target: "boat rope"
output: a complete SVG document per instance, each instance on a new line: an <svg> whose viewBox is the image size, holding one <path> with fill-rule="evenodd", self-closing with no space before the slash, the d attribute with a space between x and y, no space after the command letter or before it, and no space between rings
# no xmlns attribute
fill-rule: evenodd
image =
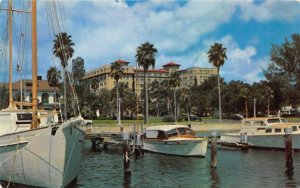
<svg viewBox="0 0 300 188"><path fill-rule="evenodd" d="M52 147L52 135L50 138L50 145L49 158L49 179L48 177L49 181L48 183L49 183L50 186L51 178L51 174L50 176L51 170L51 161Z"/></svg>
<svg viewBox="0 0 300 188"><path fill-rule="evenodd" d="M40 136L35 136L35 138L31 139L33 140L28 141L27 146L24 147L15 152L14 154L1 161L0 162L0 167L6 162L16 155L22 151L26 149L26 147L32 144L41 136L43 136L43 135L48 133L46 130L45 132L39 135ZM1 147L5 147L3 148L7 147L15 141L17 140L15 138L14 140L6 145L5 145ZM0 153L2 153L1 150Z"/></svg>
<svg viewBox="0 0 300 188"><path fill-rule="evenodd" d="M56 35L62 33L62 31L66 31L65 11L63 2L59 3L61 2L56 3L55 1L47 1L46 4L47 15L48 21L49 30L52 31L53 35ZM75 100L75 104L73 100L72 101L72 107L75 112L75 113L80 115L80 110L78 98L76 94L75 88L74 85L74 81L70 73L70 71L68 71L68 65L71 65L70 61L68 64L68 60L65 53L63 53L63 58L66 63L65 71L67 77L70 82L70 89L72 96ZM58 40L63 49L64 48L64 44L62 38L59 37Z"/></svg>
<svg viewBox="0 0 300 188"><path fill-rule="evenodd" d="M15 154L13 160L13 164L12 168L14 169L12 169L10 177L8 182L7 187L8 188L10 184L12 176L14 173L15 167L16 155ZM19 143L18 142L16 149L15 153L16 152L17 152L19 147ZM17 137L17 141L19 141L19 134Z"/></svg>
<svg viewBox="0 0 300 188"><path fill-rule="evenodd" d="M67 172L69 169L69 164L71 160L72 154L73 156L73 152L75 145L75 144L79 144L77 142L73 142L71 152L68 159L66 167L64 173L62 180L64 180L61 182L64 182L65 178L65 176ZM76 126L77 131L76 132L77 136L81 130L80 130L78 126ZM71 128L75 126L76 125L71 125Z"/></svg>

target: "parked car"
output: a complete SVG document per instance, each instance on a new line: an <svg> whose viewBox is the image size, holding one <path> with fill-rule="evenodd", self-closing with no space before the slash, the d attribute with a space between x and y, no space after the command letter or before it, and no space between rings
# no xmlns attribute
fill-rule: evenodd
<svg viewBox="0 0 300 188"><path fill-rule="evenodd" d="M241 120L245 117L243 115L239 114L233 114L231 117L231 119L236 120Z"/></svg>
<svg viewBox="0 0 300 188"><path fill-rule="evenodd" d="M85 119L82 124L82 126L84 126L91 127L93 125L93 121L91 120L87 120Z"/></svg>
<svg viewBox="0 0 300 188"><path fill-rule="evenodd" d="M201 121L201 117L199 117L195 115L190 115L190 121L197 121L197 120ZM185 115L184 118L185 121L188 121L188 115Z"/></svg>

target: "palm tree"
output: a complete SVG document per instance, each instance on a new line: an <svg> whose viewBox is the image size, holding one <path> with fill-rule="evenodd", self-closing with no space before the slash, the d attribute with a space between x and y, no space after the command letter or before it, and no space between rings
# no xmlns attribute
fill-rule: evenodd
<svg viewBox="0 0 300 188"><path fill-rule="evenodd" d="M248 102L247 102L249 97L250 91L248 87L246 86L242 86L242 88L240 90L240 96L244 98L245 106L245 115L247 119L248 117Z"/></svg>
<svg viewBox="0 0 300 188"><path fill-rule="evenodd" d="M59 80L61 80L61 71L57 69L57 67L53 66L55 67L50 67L48 71L47 72L47 80L50 87L54 87L54 95L55 99L54 97L55 105L57 101L56 96L56 90L59 85Z"/></svg>
<svg viewBox="0 0 300 188"><path fill-rule="evenodd" d="M119 81L120 77L122 77L124 73L124 71L122 67L122 64L117 61L116 61L112 63L110 69L111 67L111 71L110 73L111 77L115 79L116 83L116 90L117 95L116 99L117 109L117 116L118 124L120 127L121 132L123 131L121 123L120 110L120 106L119 89Z"/></svg>
<svg viewBox="0 0 300 188"><path fill-rule="evenodd" d="M71 47L75 45L72 41L71 38L71 36L64 32L63 32L56 35L55 36L55 40L53 40L53 54L60 59L62 67L63 67L63 73L64 91L64 119L67 120L67 110L66 99L67 101L66 92L66 77L65 79L66 73L66 69L68 62L69 59L72 58L74 51L75 50Z"/></svg>
<svg viewBox="0 0 300 188"><path fill-rule="evenodd" d="M176 119L177 111L176 96L176 89L180 84L180 77L179 72L173 72L170 77L169 83L169 87L173 87L174 93L174 118L175 124L177 120Z"/></svg>
<svg viewBox="0 0 300 188"><path fill-rule="evenodd" d="M221 96L220 79L220 75L219 70L220 72L220 67L224 65L226 58L227 60L226 52L226 48L223 48L223 45L219 43L214 43L214 45L210 46L210 48L208 52L207 51L208 57L208 59L211 64L217 68L218 80L218 85L219 103L219 120L221 123L222 119L221 102Z"/></svg>
<svg viewBox="0 0 300 188"><path fill-rule="evenodd" d="M93 78L90 83L91 88L92 88L94 93L96 93L97 90L99 86L99 82L97 78Z"/></svg>
<svg viewBox="0 0 300 188"><path fill-rule="evenodd" d="M190 96L191 94L190 89L186 88L182 88L181 92L183 100L187 107L187 113L188 117L187 115L188 120L188 124L190 125L190 121L191 109Z"/></svg>
<svg viewBox="0 0 300 188"><path fill-rule="evenodd" d="M157 52L157 50L154 46L154 45L148 42L144 42L146 43L140 45L136 50L136 60L138 64L138 66L142 66L144 71L144 97L145 95L144 102L144 123L147 124L148 124L148 100L147 83L147 79L146 72L149 68L151 65L154 69L155 63L155 56Z"/></svg>

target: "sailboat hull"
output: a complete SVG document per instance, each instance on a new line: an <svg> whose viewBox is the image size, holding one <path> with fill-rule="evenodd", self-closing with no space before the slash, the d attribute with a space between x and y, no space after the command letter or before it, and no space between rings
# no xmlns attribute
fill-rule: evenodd
<svg viewBox="0 0 300 188"><path fill-rule="evenodd" d="M66 187L70 182L76 178L81 163L82 147L84 138L84 134L78 127L82 120L78 119L74 119L63 123L59 125L45 127L37 129L14 133L0 136L0 179L8 182L12 182L34 186L47 187Z"/></svg>

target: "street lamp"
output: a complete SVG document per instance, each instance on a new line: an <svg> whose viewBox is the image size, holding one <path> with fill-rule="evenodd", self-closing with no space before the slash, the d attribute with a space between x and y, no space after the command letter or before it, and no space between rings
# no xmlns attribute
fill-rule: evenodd
<svg viewBox="0 0 300 188"><path fill-rule="evenodd" d="M253 113L254 113L253 117L256 117L256 99L254 97L254 109Z"/></svg>

